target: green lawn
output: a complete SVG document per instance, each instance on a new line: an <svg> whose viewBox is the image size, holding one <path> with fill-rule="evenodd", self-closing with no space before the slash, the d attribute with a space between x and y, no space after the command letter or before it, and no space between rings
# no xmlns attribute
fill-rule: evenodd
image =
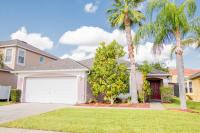
<svg viewBox="0 0 200 133"><path fill-rule="evenodd" d="M11 104L10 102L0 102L0 106L3 106Z"/></svg>
<svg viewBox="0 0 200 133"><path fill-rule="evenodd" d="M196 102L189 100L188 99L187 104L188 109L189 109L200 112L200 102ZM172 103L168 104L163 104L165 107L170 109L171 108L180 108L180 100L177 98L173 98Z"/></svg>
<svg viewBox="0 0 200 133"><path fill-rule="evenodd" d="M47 130L68 132L77 133L196 133L200 132L200 115L198 114L184 112L174 111L164 110L166 111L146 110L134 110L112 109L93 109L67 108L65 109L58 110L51 112L26 118L12 122L0 125L0 126L9 127L21 128L36 129Z"/></svg>

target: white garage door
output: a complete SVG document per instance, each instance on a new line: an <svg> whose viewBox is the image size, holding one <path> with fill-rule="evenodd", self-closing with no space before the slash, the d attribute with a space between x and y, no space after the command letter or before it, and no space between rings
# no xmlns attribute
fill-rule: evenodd
<svg viewBox="0 0 200 133"><path fill-rule="evenodd" d="M74 77L65 77L61 78L55 77L57 78L27 78L26 82L25 97L25 102L29 102L48 103L58 103L75 104L77 101L77 95L78 97L77 88L77 79Z"/></svg>

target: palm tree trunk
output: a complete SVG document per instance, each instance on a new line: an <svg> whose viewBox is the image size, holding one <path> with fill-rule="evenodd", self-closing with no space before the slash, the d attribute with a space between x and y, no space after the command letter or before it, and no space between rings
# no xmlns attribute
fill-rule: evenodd
<svg viewBox="0 0 200 133"><path fill-rule="evenodd" d="M178 74L178 78L179 90L179 94L181 105L181 109L185 110L186 108L187 110L186 102L185 87L184 73L184 69L183 54L183 50L181 46L180 36L180 32L176 32L176 67Z"/></svg>
<svg viewBox="0 0 200 133"><path fill-rule="evenodd" d="M130 87L131 99L131 103L138 103L138 98L136 84L136 74L135 59L134 51L135 49L133 45L132 37L131 33L130 18L129 20L128 15L126 15L125 20L125 27L126 37L128 45L128 52L131 66L130 79Z"/></svg>

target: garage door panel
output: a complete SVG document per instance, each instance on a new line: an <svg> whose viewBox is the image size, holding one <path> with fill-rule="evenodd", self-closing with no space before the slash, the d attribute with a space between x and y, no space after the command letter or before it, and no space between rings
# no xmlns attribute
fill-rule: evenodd
<svg viewBox="0 0 200 133"><path fill-rule="evenodd" d="M49 103L60 103L75 104L77 101L77 81L75 77L66 77L64 78L28 78L26 82L26 86L25 99L26 102L30 102Z"/></svg>

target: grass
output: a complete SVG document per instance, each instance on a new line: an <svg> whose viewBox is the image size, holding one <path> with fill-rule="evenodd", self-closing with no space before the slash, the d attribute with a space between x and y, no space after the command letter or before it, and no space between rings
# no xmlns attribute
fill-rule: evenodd
<svg viewBox="0 0 200 133"><path fill-rule="evenodd" d="M0 126L7 127L22 128L33 129L48 130L65 132L78 133L195 133L200 132L200 115L198 114L184 112L165 110L166 111L152 110L136 110L114 109L98 109L70 108L62 109L50 112L35 116L33 116L12 122L2 124Z"/></svg>
<svg viewBox="0 0 200 133"><path fill-rule="evenodd" d="M187 100L187 105L188 109L189 109L200 112L200 102L196 102L189 100ZM180 108L180 100L177 98L173 98L172 101L172 103L167 103L163 104L165 107L170 109L171 108Z"/></svg>
<svg viewBox="0 0 200 133"><path fill-rule="evenodd" d="M0 106L10 105L12 103L10 102L4 102L0 101Z"/></svg>

